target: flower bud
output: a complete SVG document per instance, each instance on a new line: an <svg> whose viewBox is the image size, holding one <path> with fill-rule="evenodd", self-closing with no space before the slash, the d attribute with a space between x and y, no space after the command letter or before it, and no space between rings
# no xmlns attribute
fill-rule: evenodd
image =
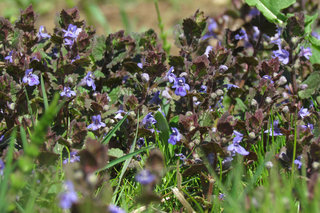
<svg viewBox="0 0 320 213"><path fill-rule="evenodd" d="M146 73L142 73L141 76L142 81L146 83L149 82L150 78L148 74Z"/></svg>
<svg viewBox="0 0 320 213"><path fill-rule="evenodd" d="M273 101L272 100L270 97L266 97L265 101L267 101L265 102L269 104Z"/></svg>
<svg viewBox="0 0 320 213"><path fill-rule="evenodd" d="M223 90L219 89L216 91L216 93L218 96L222 96L224 94Z"/></svg>
<svg viewBox="0 0 320 213"><path fill-rule="evenodd" d="M273 167L273 163L271 161L267 161L265 164L265 165L267 169L271 169Z"/></svg>
<svg viewBox="0 0 320 213"><path fill-rule="evenodd" d="M288 113L289 111L289 107L288 106L284 106L282 109L282 110L284 113Z"/></svg>
<svg viewBox="0 0 320 213"><path fill-rule="evenodd" d="M253 106L257 106L258 102L254 99L251 100L251 105Z"/></svg>
<svg viewBox="0 0 320 213"><path fill-rule="evenodd" d="M300 86L299 86L301 90L304 90L308 88L308 85L306 84L300 84Z"/></svg>
<svg viewBox="0 0 320 213"><path fill-rule="evenodd" d="M256 137L255 133L254 132L250 132L249 135L250 138L253 139Z"/></svg>
<svg viewBox="0 0 320 213"><path fill-rule="evenodd" d="M278 82L280 84L278 85L283 85L287 83L287 80L285 76L281 76Z"/></svg>

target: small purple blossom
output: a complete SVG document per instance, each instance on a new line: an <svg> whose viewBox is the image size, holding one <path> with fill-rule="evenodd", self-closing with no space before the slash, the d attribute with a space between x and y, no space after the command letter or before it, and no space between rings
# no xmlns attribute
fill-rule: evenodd
<svg viewBox="0 0 320 213"><path fill-rule="evenodd" d="M88 73L84 79L87 85L87 86L92 87L93 90L96 90L96 85L95 87L94 78L93 80L94 76L92 72L88 72Z"/></svg>
<svg viewBox="0 0 320 213"><path fill-rule="evenodd" d="M140 61L138 64L137 62L137 66L141 69L143 69L143 65Z"/></svg>
<svg viewBox="0 0 320 213"><path fill-rule="evenodd" d="M73 183L70 181L66 181L64 185L65 189L63 193L61 194L60 195L60 207L63 209L70 209L74 203L76 203L78 201L78 197L77 194L74 189Z"/></svg>
<svg viewBox="0 0 320 213"><path fill-rule="evenodd" d="M110 204L109 204L108 208L108 212L111 213L126 213L124 210L117 206Z"/></svg>
<svg viewBox="0 0 320 213"><path fill-rule="evenodd" d="M65 164L70 163L79 162L80 160L80 156L76 155L79 154L75 151L71 151L73 152L70 152L70 158L68 158L64 160L63 161L64 166Z"/></svg>
<svg viewBox="0 0 320 213"><path fill-rule="evenodd" d="M207 25L208 31L201 39L204 40L211 37L216 37L216 34L214 32L217 28L217 24L215 20L213 18L209 18L208 21L208 27Z"/></svg>
<svg viewBox="0 0 320 213"><path fill-rule="evenodd" d="M121 109L117 111L116 114L115 118L118 119L122 119L123 118L122 113L125 113L125 111Z"/></svg>
<svg viewBox="0 0 320 213"><path fill-rule="evenodd" d="M171 145L175 145L177 141L180 141L181 139L181 135L178 130L177 128L173 127L171 128L172 132L172 135L171 133L169 140L168 138L168 143L173 144Z"/></svg>
<svg viewBox="0 0 320 213"><path fill-rule="evenodd" d="M225 200L225 194L221 193L220 192L218 197L219 199L220 200L222 201Z"/></svg>
<svg viewBox="0 0 320 213"><path fill-rule="evenodd" d="M246 31L244 29L240 29L239 33L235 35L235 40L243 40L241 39L247 40L248 39Z"/></svg>
<svg viewBox="0 0 320 213"><path fill-rule="evenodd" d="M242 140L244 135L239 132L235 130L234 129L233 134L235 137L233 139L233 143L227 147L227 150L231 152L233 156L234 155L236 154L234 153L237 153L241 155L247 155L250 153L247 151L240 145L239 144Z"/></svg>
<svg viewBox="0 0 320 213"><path fill-rule="evenodd" d="M5 164L4 163L0 157L0 175L2 176L4 173Z"/></svg>
<svg viewBox="0 0 320 213"><path fill-rule="evenodd" d="M157 177L150 172L151 171L145 170L141 170L136 176L135 178L137 182L138 182L143 185L146 185L153 182L156 178Z"/></svg>
<svg viewBox="0 0 320 213"><path fill-rule="evenodd" d="M159 97L160 93L160 91L156 91L158 92L155 92L153 98L148 102L151 104L159 105L162 101L161 100Z"/></svg>
<svg viewBox="0 0 320 213"><path fill-rule="evenodd" d="M147 129L149 129L152 133L154 130L152 128L152 126L156 124L157 122L153 116L151 112L147 114L142 121L142 125Z"/></svg>
<svg viewBox="0 0 320 213"><path fill-rule="evenodd" d="M105 123L101 122L101 116L99 115L95 116L92 116L92 121L94 122L87 127L88 129L92 129L94 131L101 128L101 127L105 127L106 125Z"/></svg>
<svg viewBox="0 0 320 213"><path fill-rule="evenodd" d="M40 82L38 76L32 73L33 69L32 67L31 69L27 69L25 73L25 77L24 75L23 80L24 83L28 83L29 87L30 86L38 85Z"/></svg>
<svg viewBox="0 0 320 213"><path fill-rule="evenodd" d="M219 67L219 71L222 72L224 72L228 70L228 67L225 65L220 65Z"/></svg>
<svg viewBox="0 0 320 213"><path fill-rule="evenodd" d="M4 59L10 63L13 63L13 56L12 58L13 51L10 51L8 57L7 55Z"/></svg>
<svg viewBox="0 0 320 213"><path fill-rule="evenodd" d="M175 83L176 77L176 75L172 72L174 71L174 67L172 67L174 66L170 67L169 71L167 72L166 77L169 81L171 83Z"/></svg>
<svg viewBox="0 0 320 213"><path fill-rule="evenodd" d="M305 48L302 46L301 45L299 56L302 57L306 58L308 61L310 58L311 55L312 57L312 52L310 47Z"/></svg>
<svg viewBox="0 0 320 213"><path fill-rule="evenodd" d="M183 77L179 77L181 78L176 78L175 84L171 87L174 88L176 88L175 93L176 95L181 96L186 96L188 90L190 90L190 86L189 85L185 83L185 78Z"/></svg>
<svg viewBox="0 0 320 213"><path fill-rule="evenodd" d="M256 41L257 40L260 34L260 31L258 27L257 26L253 26L253 37Z"/></svg>
<svg viewBox="0 0 320 213"><path fill-rule="evenodd" d="M239 88L239 86L232 84L226 84L224 85L227 89L228 90L232 88Z"/></svg>
<svg viewBox="0 0 320 213"><path fill-rule="evenodd" d="M251 9L248 15L252 17L254 17L260 15L260 11L258 9L254 8L252 9Z"/></svg>
<svg viewBox="0 0 320 213"><path fill-rule="evenodd" d="M280 131L279 126L278 128L279 122L280 121L276 120L273 122L273 127L272 126L271 126L269 130L265 130L264 133L269 133L269 136L281 136L282 134ZM273 132L272 133L272 128L273 128Z"/></svg>
<svg viewBox="0 0 320 213"><path fill-rule="evenodd" d="M320 40L320 35L316 32L313 31L311 34L311 35L319 40Z"/></svg>
<svg viewBox="0 0 320 213"><path fill-rule="evenodd" d="M179 160L185 161L187 159L185 155L181 153L177 154L174 155L177 156L181 159Z"/></svg>
<svg viewBox="0 0 320 213"><path fill-rule="evenodd" d="M205 85L201 85L199 92L204 93L208 92L207 91L207 86Z"/></svg>
<svg viewBox="0 0 320 213"><path fill-rule="evenodd" d="M81 28L77 28L77 26L70 24L69 25L67 30L64 30L63 28L64 36L64 41L66 46L72 46L74 42L75 41L82 30Z"/></svg>
<svg viewBox="0 0 320 213"><path fill-rule="evenodd" d="M299 156L294 160L294 164L296 164L298 169L301 169L302 164L301 159L302 158L301 155Z"/></svg>
<svg viewBox="0 0 320 213"><path fill-rule="evenodd" d="M37 34L38 40L40 41L44 39L52 37L48 34L47 34L44 26L40 26L39 28L39 32Z"/></svg>
<svg viewBox="0 0 320 213"><path fill-rule="evenodd" d="M271 84L274 84L274 82L270 76L268 75L264 75L262 78L270 81Z"/></svg>
<svg viewBox="0 0 320 213"><path fill-rule="evenodd" d="M76 96L76 93L69 88L71 87L64 87L64 92L63 90L60 94L60 96L65 97L69 97L69 98L73 96Z"/></svg>
<svg viewBox="0 0 320 213"><path fill-rule="evenodd" d="M289 60L289 52L284 49L278 49L280 50L273 51L273 55L272 58L278 58L280 62L284 64L288 64Z"/></svg>
<svg viewBox="0 0 320 213"><path fill-rule="evenodd" d="M71 63L75 62L75 61L80 59L80 56L78 54L76 57L71 60Z"/></svg>
<svg viewBox="0 0 320 213"><path fill-rule="evenodd" d="M307 108L303 108L303 107L299 110L298 115L303 119L305 117L309 116L310 114L310 113Z"/></svg>
<svg viewBox="0 0 320 213"><path fill-rule="evenodd" d="M137 145L139 149L143 146L144 146L145 142L145 139L141 137L141 139L140 137L137 141Z"/></svg>
<svg viewBox="0 0 320 213"><path fill-rule="evenodd" d="M305 131L308 129L310 129L311 132L314 128L314 125L309 123L306 125L300 125L301 128Z"/></svg>

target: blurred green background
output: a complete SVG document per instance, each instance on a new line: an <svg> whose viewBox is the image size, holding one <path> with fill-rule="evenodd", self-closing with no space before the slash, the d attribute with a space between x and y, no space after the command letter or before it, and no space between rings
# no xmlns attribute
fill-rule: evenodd
<svg viewBox="0 0 320 213"><path fill-rule="evenodd" d="M56 15L63 9L78 7L82 19L86 20L87 24L95 27L98 34L104 34L117 31L123 29L127 32L142 32L150 28L154 29L159 33L158 21L155 7L154 0L0 0L0 16L5 17L14 22L19 16L20 9L24 9L31 4L38 15L37 26L45 25L48 32L52 32L55 22ZM182 22L183 19L192 15L198 9L204 11L206 15L213 16L220 14L225 10L230 7L230 0L158 0L164 30L168 36L169 43L173 44L173 30L175 25Z"/></svg>

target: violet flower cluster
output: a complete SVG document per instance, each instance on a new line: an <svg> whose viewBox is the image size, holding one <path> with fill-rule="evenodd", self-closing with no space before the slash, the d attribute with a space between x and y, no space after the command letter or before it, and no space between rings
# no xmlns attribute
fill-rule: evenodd
<svg viewBox="0 0 320 213"><path fill-rule="evenodd" d="M231 152L232 156L236 155L234 154L237 153L241 155L245 155L244 156L249 154L248 150L247 152L241 145L238 144L242 141L243 137L243 136L244 135L239 132L235 130L234 129L233 134L235 137L233 139L233 143L227 147L227 150Z"/></svg>
<svg viewBox="0 0 320 213"><path fill-rule="evenodd" d="M24 84L25 83L28 83L29 86L34 86L39 84L40 83L39 78L38 76L32 73L33 72L33 68L29 69L28 68L25 72L25 75L22 80Z"/></svg>
<svg viewBox="0 0 320 213"><path fill-rule="evenodd" d="M101 128L101 127L105 127L106 125L105 123L101 122L101 115L95 115L97 116L92 116L92 121L94 122L90 124L87 128L92 130L95 131Z"/></svg>
<svg viewBox="0 0 320 213"><path fill-rule="evenodd" d="M168 138L168 143L172 144L173 145L174 145L179 141L181 140L181 135L178 130L177 128L173 127L171 128L172 132L172 135L171 133L169 140Z"/></svg>
<svg viewBox="0 0 320 213"><path fill-rule="evenodd" d="M74 203L76 203L78 201L78 197L76 191L74 189L73 183L70 181L66 181L64 185L65 189L63 193L61 194L60 195L60 203L59 203L61 208L64 209L70 209Z"/></svg>
<svg viewBox="0 0 320 213"><path fill-rule="evenodd" d="M137 182L138 182L143 185L146 185L152 183L156 178L156 176L149 171L147 170L141 170L136 176L135 178Z"/></svg>

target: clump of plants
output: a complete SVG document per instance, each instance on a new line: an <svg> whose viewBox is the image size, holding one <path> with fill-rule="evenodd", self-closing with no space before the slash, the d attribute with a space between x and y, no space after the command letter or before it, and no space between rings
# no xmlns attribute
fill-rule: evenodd
<svg viewBox="0 0 320 213"><path fill-rule="evenodd" d="M22 11L18 22L12 23L0 17L0 157L0 212L7 212L185 212L262 211L289 212L293 211L318 212L320 195L319 172L320 164L319 89L320 49L319 22L316 1L304 1L284 0L280 2L246 0L246 4L233 0L234 9L226 11L218 17L208 17L199 11L175 28L176 45L180 50L178 55L171 55L164 35L161 42L152 28L146 32L128 34L123 31L97 36L93 28L85 24L76 8L61 11L52 33L47 32L45 26L36 27L36 15L31 6Z"/></svg>

